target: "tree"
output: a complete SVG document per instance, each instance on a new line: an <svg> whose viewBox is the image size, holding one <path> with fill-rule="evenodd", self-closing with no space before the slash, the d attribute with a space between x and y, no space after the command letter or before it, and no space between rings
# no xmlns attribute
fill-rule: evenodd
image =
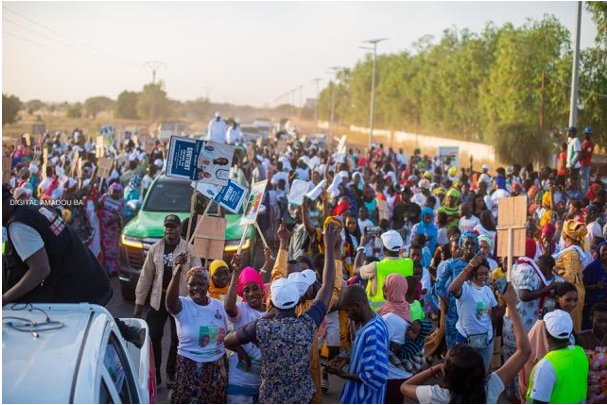
<svg viewBox="0 0 607 405"><path fill-rule="evenodd" d="M28 101L25 103L25 107L30 115L34 114L37 111L45 107L45 105L42 101L38 99Z"/></svg>
<svg viewBox="0 0 607 405"><path fill-rule="evenodd" d="M108 110L112 107L114 102L110 98L103 96L98 96L96 97L92 97L85 100L84 104L84 108L86 112L87 116L89 116L95 119L98 113Z"/></svg>
<svg viewBox="0 0 607 405"><path fill-rule="evenodd" d="M18 120L18 113L22 108L22 103L19 98L13 95L7 95L3 93L2 96L2 125L13 123Z"/></svg>
<svg viewBox="0 0 607 405"><path fill-rule="evenodd" d="M162 82L158 84L152 84L152 83L145 85L137 100L137 112L138 116L151 122L168 118L171 114L171 106L165 91L162 88L163 86Z"/></svg>
<svg viewBox="0 0 607 405"><path fill-rule="evenodd" d="M126 90L120 93L114 106L114 113L116 118L133 119L138 119L137 104L139 93L135 92L130 92Z"/></svg>
<svg viewBox="0 0 607 405"><path fill-rule="evenodd" d="M82 104L80 103L76 103L67 107L67 117L70 118L81 118L82 116Z"/></svg>

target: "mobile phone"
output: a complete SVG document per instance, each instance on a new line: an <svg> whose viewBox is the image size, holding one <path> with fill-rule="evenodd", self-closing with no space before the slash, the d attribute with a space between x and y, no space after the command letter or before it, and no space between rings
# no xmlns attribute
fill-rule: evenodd
<svg viewBox="0 0 607 405"><path fill-rule="evenodd" d="M501 277L495 281L494 284L496 289L499 293L500 294L504 294L507 288L508 283L506 277Z"/></svg>
<svg viewBox="0 0 607 405"><path fill-rule="evenodd" d="M367 226L366 228L365 226L365 235L370 236L376 236L380 234L381 233L381 229L379 226L375 226L371 227Z"/></svg>
<svg viewBox="0 0 607 405"><path fill-rule="evenodd" d="M286 212L282 219L285 226L290 232L292 232L297 224L297 221L287 212Z"/></svg>

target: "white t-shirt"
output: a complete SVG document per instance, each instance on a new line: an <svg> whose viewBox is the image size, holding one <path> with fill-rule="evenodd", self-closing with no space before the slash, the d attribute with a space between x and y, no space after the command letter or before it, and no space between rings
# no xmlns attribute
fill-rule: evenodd
<svg viewBox="0 0 607 405"><path fill-rule="evenodd" d="M450 403L451 398L448 390L437 385L425 385L416 387L416 395L420 404L436 404L441 403L446 404ZM490 374L489 378L485 385L486 395L486 404L497 404L500 395L505 389L504 385L498 374L494 372Z"/></svg>
<svg viewBox="0 0 607 405"><path fill-rule="evenodd" d="M205 306L195 304L189 296L187 297L179 297L182 308L180 312L174 316L176 323L179 342L178 347L178 354L191 360L198 362L212 362L217 360L222 357L225 353L224 339L228 331L228 317L224 309L223 302L209 297L209 303Z"/></svg>
<svg viewBox="0 0 607 405"><path fill-rule="evenodd" d="M474 227L473 230L479 234L479 236L485 235L490 236L495 242L495 240L497 233L496 231L486 230L488 229L484 228L480 223Z"/></svg>
<svg viewBox="0 0 607 405"><path fill-rule="evenodd" d="M249 356L251 360L251 368L247 372L244 364L240 364L238 360L238 355L234 352L229 358L229 384L240 386L257 388L261 383L260 373L261 367L261 352L258 346L249 343L242 346L245 351ZM237 317L228 319L233 323L234 330L238 329L251 322L262 317L264 313L254 309L244 302L241 302L237 304Z"/></svg>
<svg viewBox="0 0 607 405"><path fill-rule="evenodd" d="M487 286L479 287L466 280L462 286L461 294L456 301L457 312L459 318L456 324L456 328L459 333L464 336L468 336L476 334L488 333L488 339L491 340L493 336L493 330L491 321L490 310L498 305L492 290Z"/></svg>
<svg viewBox="0 0 607 405"><path fill-rule="evenodd" d="M535 400L547 403L549 402L557 377L554 369L550 362L545 359L541 359L536 365L534 369L533 379L534 383L530 393L530 397Z"/></svg>
<svg viewBox="0 0 607 405"><path fill-rule="evenodd" d="M475 226L480 224L480 220L475 216L471 215L470 219L464 218L466 217L461 217L459 220L459 228L462 233L466 231L471 231L473 230Z"/></svg>
<svg viewBox="0 0 607 405"><path fill-rule="evenodd" d="M412 202L417 204L421 207L423 208L426 202L427 197L422 193L420 191L419 193L415 193L411 199Z"/></svg>
<svg viewBox="0 0 607 405"><path fill-rule="evenodd" d="M12 222L8 228L8 233L17 253L23 262L26 260L39 250L45 246L41 236L34 228L19 222Z"/></svg>
<svg viewBox="0 0 607 405"><path fill-rule="evenodd" d="M399 316L393 313L389 313L382 316L387 326L389 334L389 340L398 344L405 344L405 334L410 324L405 320ZM388 364L388 379L403 379L411 377L412 374L405 371L389 363Z"/></svg>
<svg viewBox="0 0 607 405"><path fill-rule="evenodd" d="M222 120L213 119L209 122L208 131L208 140L221 143L226 143L227 124Z"/></svg>
<svg viewBox="0 0 607 405"><path fill-rule="evenodd" d="M359 229L361 234L364 234L366 226L367 227L374 227L374 226L373 222L369 219L364 220L358 219L358 223Z"/></svg>

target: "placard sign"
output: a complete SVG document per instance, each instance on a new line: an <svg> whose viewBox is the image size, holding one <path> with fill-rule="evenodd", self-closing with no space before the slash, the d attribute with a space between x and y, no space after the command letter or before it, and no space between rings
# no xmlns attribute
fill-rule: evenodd
<svg viewBox="0 0 607 405"><path fill-rule="evenodd" d="M297 179L296 178L291 185L288 197L288 203L299 206L303 204L304 197L309 190L309 182Z"/></svg>
<svg viewBox="0 0 607 405"><path fill-rule="evenodd" d="M227 186L229 179L229 171L232 165L232 161L235 147L231 145L211 141L207 141L200 150L197 160L197 180L212 184L223 186Z"/></svg>
<svg viewBox="0 0 607 405"><path fill-rule="evenodd" d="M10 180L12 168L12 156L4 156L2 160L2 183L5 184L9 182Z"/></svg>
<svg viewBox="0 0 607 405"><path fill-rule="evenodd" d="M256 220L264 195L268 180L264 180L253 184L247 201L247 205L244 213L241 219L240 224L242 226L255 224Z"/></svg>
<svg viewBox="0 0 607 405"><path fill-rule="evenodd" d="M196 257L210 259L222 259L224 250L226 225L226 219L212 216L202 216L198 218L198 223L194 235L194 256Z"/></svg>
<svg viewBox="0 0 607 405"><path fill-rule="evenodd" d="M519 196L515 197L504 197L499 199L498 210L497 243L498 256L508 258L507 276L510 281L513 258L515 256L520 257L525 255L526 239L527 201L527 196Z"/></svg>
<svg viewBox="0 0 607 405"><path fill-rule="evenodd" d="M204 146L204 141L190 138L175 136L171 136L169 146L169 150L166 169L167 176L193 180L197 180L197 166L198 156L202 147Z"/></svg>
<svg viewBox="0 0 607 405"><path fill-rule="evenodd" d="M110 175L114 162L115 161L111 158L100 158L98 162L98 176L101 178L106 178Z"/></svg>
<svg viewBox="0 0 607 405"><path fill-rule="evenodd" d="M247 194L247 189L239 184L229 179L228 185L221 188L221 191L214 197L214 201L232 213L237 214L240 210L243 204Z"/></svg>

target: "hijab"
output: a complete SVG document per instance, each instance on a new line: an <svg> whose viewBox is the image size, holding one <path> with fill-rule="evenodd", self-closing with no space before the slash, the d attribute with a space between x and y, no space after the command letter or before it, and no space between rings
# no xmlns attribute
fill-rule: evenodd
<svg viewBox="0 0 607 405"><path fill-rule="evenodd" d="M225 295L228 294L229 287L229 283L223 288L219 288L215 287L213 279L214 274L219 268L224 267L229 268L228 264L222 260L214 260L209 267L210 278L209 287L209 294L212 298L219 299L221 295Z"/></svg>
<svg viewBox="0 0 607 405"><path fill-rule="evenodd" d="M390 274L386 279L384 283L384 289L386 297L386 302L378 311L378 315L384 315L389 313L393 313L408 322L411 322L411 317L410 304L406 301L406 296L408 288L408 282L404 277L398 274Z"/></svg>
<svg viewBox="0 0 607 405"><path fill-rule="evenodd" d="M430 238L429 243L429 248L432 253L436 247L438 231L434 222L434 213L431 207L424 207L421 212L420 222L418 224L417 232L426 236ZM428 215L431 217L430 223L426 224L423 219Z"/></svg>

